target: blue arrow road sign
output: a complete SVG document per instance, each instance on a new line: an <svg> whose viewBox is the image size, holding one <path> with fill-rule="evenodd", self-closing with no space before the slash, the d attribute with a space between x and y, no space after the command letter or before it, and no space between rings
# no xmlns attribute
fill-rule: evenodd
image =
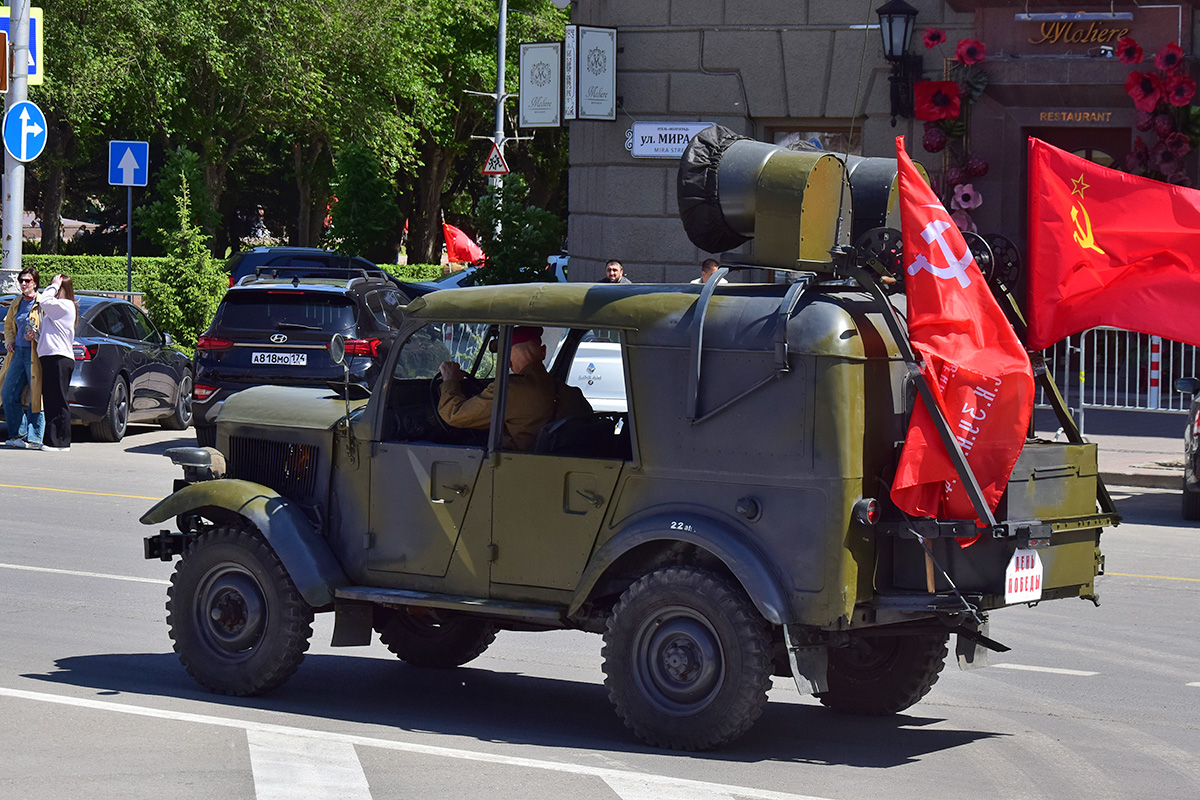
<svg viewBox="0 0 1200 800"><path fill-rule="evenodd" d="M148 182L149 142L139 141L117 141L109 142L109 184L119 186L146 186Z"/></svg>
<svg viewBox="0 0 1200 800"><path fill-rule="evenodd" d="M42 67L41 55L43 50L43 8L30 8L29 27L29 52L28 85L38 85L43 83L44 77L44 71ZM8 33L10 43L12 39L10 10L9 6L0 6L0 29Z"/></svg>
<svg viewBox="0 0 1200 800"><path fill-rule="evenodd" d="M43 112L31 101L21 101L11 106L5 114L3 120L3 136L5 147L9 154L18 161L27 162L34 160L43 152L47 141L47 127Z"/></svg>

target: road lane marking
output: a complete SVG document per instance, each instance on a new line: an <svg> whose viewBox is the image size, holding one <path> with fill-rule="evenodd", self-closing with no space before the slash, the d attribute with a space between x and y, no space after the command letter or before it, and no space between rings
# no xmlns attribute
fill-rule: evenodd
<svg viewBox="0 0 1200 800"><path fill-rule="evenodd" d="M721 790L709 793L698 793L694 787L674 786L665 786L645 781L637 777L624 778L608 777L603 780L621 800L734 800L733 795Z"/></svg>
<svg viewBox="0 0 1200 800"><path fill-rule="evenodd" d="M1167 576L1155 575L1131 574L1111 572L1104 572L1105 576L1113 576L1128 577L1143 578L1167 580L1193 582L1200 582L1200 578L1191 578Z"/></svg>
<svg viewBox="0 0 1200 800"><path fill-rule="evenodd" d="M1057 674L1076 676L1095 676L1101 674L1098 672L1046 667L1025 665L1010 663L996 663L989 666L1013 670Z"/></svg>
<svg viewBox="0 0 1200 800"><path fill-rule="evenodd" d="M1200 687L1200 682L1190 682L1192 683L1187 683L1186 686L1193 687Z"/></svg>
<svg viewBox="0 0 1200 800"><path fill-rule="evenodd" d="M91 491L67 489L48 487L17 485L5 484L0 484L0 488L7 488L66 493L123 498L157 501L162 499L162 496L154 496L154 497Z"/></svg>
<svg viewBox="0 0 1200 800"><path fill-rule="evenodd" d="M100 578L125 581L166 585L171 584L168 580L100 573L21 565L0 563L0 568L84 577Z"/></svg>
<svg viewBox="0 0 1200 800"><path fill-rule="evenodd" d="M372 794L353 744L254 730L246 731L257 800L323 800L330 797L339 800L371 800Z"/></svg>
<svg viewBox="0 0 1200 800"><path fill-rule="evenodd" d="M382 749L429 756L593 777L606 781L611 779L618 783L635 781L647 790L654 789L657 797L667 796L665 792L676 792L669 797L683 796L679 792L690 792L691 797L718 798L729 796L754 800L829 800L820 797L714 783L654 774L496 754L294 727L103 701L0 687L0 696L186 723L207 725Z"/></svg>

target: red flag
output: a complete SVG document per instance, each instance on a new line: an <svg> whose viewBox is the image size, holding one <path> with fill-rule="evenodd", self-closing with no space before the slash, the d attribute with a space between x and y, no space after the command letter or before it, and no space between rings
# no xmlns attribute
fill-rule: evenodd
<svg viewBox="0 0 1200 800"><path fill-rule="evenodd" d="M485 256L480 247L464 232L455 226L444 223L442 224L447 253L447 260L451 263L476 263L482 261Z"/></svg>
<svg viewBox="0 0 1200 800"><path fill-rule="evenodd" d="M1097 326L1106 325L1200 345L1200 333L1195 316L1200 304L1200 190L1185 188L1108 169L1030 137L1029 213L1028 346L1040 350L1071 334Z"/></svg>
<svg viewBox="0 0 1200 800"><path fill-rule="evenodd" d="M1034 401L1034 380L1028 355L993 297L959 230L903 149L903 137L896 138L909 339L924 361L924 374L981 487L988 507L995 509L1024 443ZM918 396L891 492L892 501L909 515L951 519L978 519L925 405Z"/></svg>

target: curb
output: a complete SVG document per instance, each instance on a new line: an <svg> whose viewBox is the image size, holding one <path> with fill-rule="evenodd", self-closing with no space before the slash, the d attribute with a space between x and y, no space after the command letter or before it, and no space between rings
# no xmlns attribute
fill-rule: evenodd
<svg viewBox="0 0 1200 800"><path fill-rule="evenodd" d="M1117 473L1101 472L1100 476L1106 486L1166 489L1180 489L1182 484L1182 473L1155 474L1151 473Z"/></svg>

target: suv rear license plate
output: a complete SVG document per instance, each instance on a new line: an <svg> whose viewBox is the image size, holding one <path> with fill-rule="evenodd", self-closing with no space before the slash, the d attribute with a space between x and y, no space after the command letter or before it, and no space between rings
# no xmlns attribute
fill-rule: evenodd
<svg viewBox="0 0 1200 800"><path fill-rule="evenodd" d="M307 366L307 354L301 353L269 352L253 352L251 362L254 365L270 365L303 366Z"/></svg>

